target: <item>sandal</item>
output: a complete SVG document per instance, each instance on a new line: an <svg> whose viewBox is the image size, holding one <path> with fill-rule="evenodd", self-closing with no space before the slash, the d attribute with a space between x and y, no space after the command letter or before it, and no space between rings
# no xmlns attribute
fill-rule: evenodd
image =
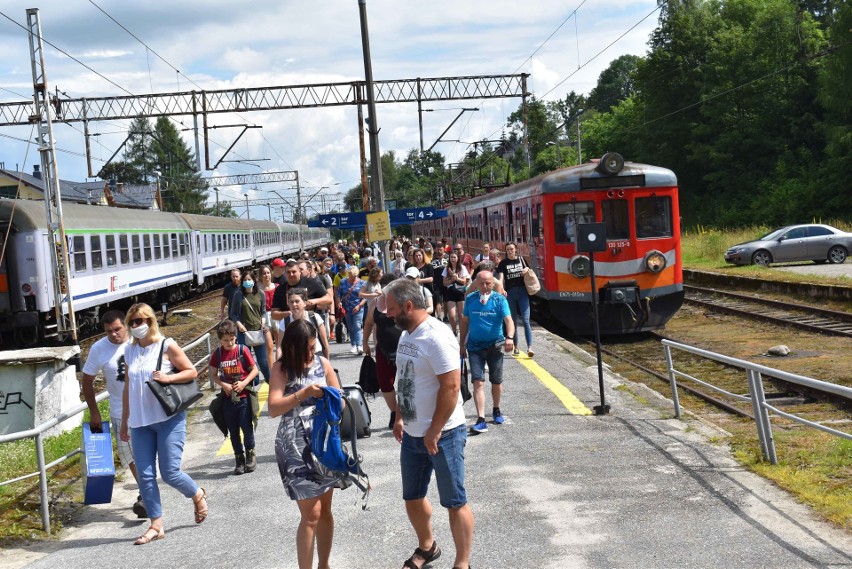
<svg viewBox="0 0 852 569"><path fill-rule="evenodd" d="M437 542L433 540L433 544L427 552L417 547L410 558L406 560L403 566L404 568L413 569L421 569L441 556L441 551L437 544ZM415 556L421 558L424 562L420 565L415 564Z"/></svg>
<svg viewBox="0 0 852 569"><path fill-rule="evenodd" d="M133 545L142 545L150 543L150 542L160 540L165 538L165 531L161 528L157 529L153 527L149 527L144 534L136 539ZM150 533L153 532L153 535Z"/></svg>
<svg viewBox="0 0 852 569"><path fill-rule="evenodd" d="M193 501L195 509L195 523L200 524L205 521L208 515L207 498L206 491L202 488L200 488L202 492L201 497L197 499L193 496ZM203 500L204 505L203 510L200 506Z"/></svg>

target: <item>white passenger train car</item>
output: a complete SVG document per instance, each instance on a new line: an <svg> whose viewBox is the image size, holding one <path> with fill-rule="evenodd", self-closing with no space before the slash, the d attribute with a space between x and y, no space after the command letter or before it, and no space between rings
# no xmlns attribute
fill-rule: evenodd
<svg viewBox="0 0 852 569"><path fill-rule="evenodd" d="M100 315L106 308L121 302L174 303L195 290L202 290L221 282L229 270L271 261L275 257L297 255L300 244L298 226L265 221L93 206L63 203L63 218L69 250L70 291L78 326L82 330L96 329ZM3 237L0 261L0 331L5 345L35 345L55 338L53 272L44 205L42 201L0 199L0 227ZM327 230L302 228L301 237L306 249L328 242Z"/></svg>

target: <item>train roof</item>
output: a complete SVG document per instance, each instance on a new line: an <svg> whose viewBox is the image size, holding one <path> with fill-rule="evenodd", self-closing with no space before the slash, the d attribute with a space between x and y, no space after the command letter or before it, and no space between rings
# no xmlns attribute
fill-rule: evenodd
<svg viewBox="0 0 852 569"><path fill-rule="evenodd" d="M89 230L119 231L133 229L168 230L186 231L187 227L177 214L152 210L143 210L69 203L62 203L63 222L66 230L84 229ZM40 200L16 200L0 198L0 222L7 223L11 220L13 225L20 230L47 230L45 203Z"/></svg>
<svg viewBox="0 0 852 569"><path fill-rule="evenodd" d="M236 218L209 216L183 213L178 215L182 218L191 229L202 231L220 230L241 231L248 231L251 227L248 221Z"/></svg>
<svg viewBox="0 0 852 569"><path fill-rule="evenodd" d="M606 183L605 189L635 187L671 187L677 185L677 178L670 169L640 163L624 162L624 166L617 176L605 175L597 170L598 160L580 165L549 172L508 187L463 201L448 207L447 210L459 209L466 210L470 207L487 207L528 197L536 188L543 194L586 191L581 181L600 180ZM638 177L644 177L644 184L640 186L637 182ZM619 178L624 178L622 186L618 182Z"/></svg>

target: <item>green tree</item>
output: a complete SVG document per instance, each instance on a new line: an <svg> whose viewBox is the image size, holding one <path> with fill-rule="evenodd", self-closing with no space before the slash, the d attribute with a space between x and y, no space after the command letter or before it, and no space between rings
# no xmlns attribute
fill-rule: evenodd
<svg viewBox="0 0 852 569"><path fill-rule="evenodd" d="M180 135L171 120L166 117L161 117L156 121L151 149L155 157L155 163L162 176L161 187L166 211L177 211L189 213L209 213L211 209L206 206L207 196L207 189L196 167L194 155Z"/></svg>
<svg viewBox="0 0 852 569"><path fill-rule="evenodd" d="M98 173L98 177L103 180L108 181L114 179L119 183L139 185L148 183L143 173L132 164L126 161L113 161L101 168Z"/></svg>
<svg viewBox="0 0 852 569"><path fill-rule="evenodd" d="M642 58L635 55L622 55L611 62L607 68L599 76L597 84L590 92L586 104L600 112L608 112L615 106L635 93L634 78L638 65Z"/></svg>
<svg viewBox="0 0 852 569"><path fill-rule="evenodd" d="M131 122L128 133L128 138L125 145L124 160L128 168L124 173L132 177L138 183L148 183L154 180L154 173L156 169L154 153L151 148L153 140L151 135L152 129L150 122L146 117L138 117ZM131 169L136 172L131 175Z"/></svg>

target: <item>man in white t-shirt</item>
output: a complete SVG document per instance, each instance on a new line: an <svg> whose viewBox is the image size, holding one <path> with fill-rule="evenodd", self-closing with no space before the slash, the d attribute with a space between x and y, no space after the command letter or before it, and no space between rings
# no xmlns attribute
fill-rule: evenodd
<svg viewBox="0 0 852 569"><path fill-rule="evenodd" d="M419 285L412 279L399 279L387 284L379 301L379 311L385 308L387 313L403 331L396 352L397 375L396 379L397 413L393 431L395 438L402 444L400 458L403 492L407 513L418 539L418 545L407 566L421 567L437 559L442 554L433 536L431 521L432 506L427 497L431 474L434 469L441 503L448 510L451 530L456 548L454 567L468 568L475 519L468 503L464 483L464 451L467 435L460 391L460 362L458 342L447 326L429 316Z"/></svg>
<svg viewBox="0 0 852 569"><path fill-rule="evenodd" d="M134 477L138 480L136 466L133 458L131 444L122 440L117 435L121 422L123 407L123 394L125 378L125 370L124 352L129 339L124 321L124 314L116 309L104 313L101 322L106 336L97 341L90 349L83 370L83 393L90 412L90 427L93 432L100 432L102 424L102 419L96 400L94 385L95 376L102 371L106 383L110 406L110 430L115 440L120 462L123 468L129 468ZM140 518L148 518L147 511L139 496L133 506L133 512Z"/></svg>

